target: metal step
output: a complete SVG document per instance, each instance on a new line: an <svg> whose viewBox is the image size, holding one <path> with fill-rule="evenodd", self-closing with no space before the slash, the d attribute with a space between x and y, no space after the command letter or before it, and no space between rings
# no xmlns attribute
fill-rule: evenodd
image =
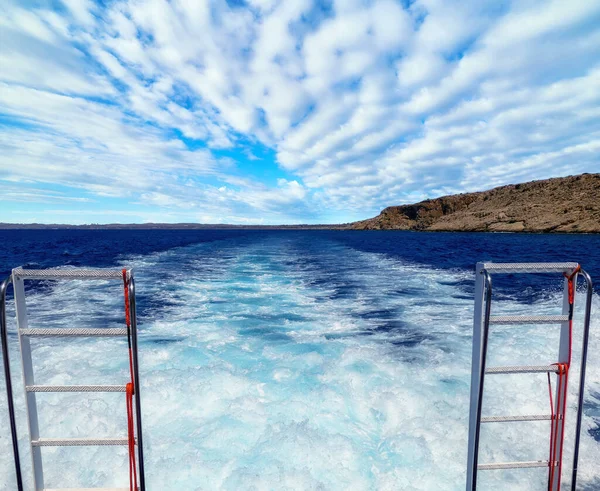
<svg viewBox="0 0 600 491"><path fill-rule="evenodd" d="M45 392L49 393L72 392L126 392L126 385L49 385L34 385L32 386L26 386L26 392Z"/></svg>
<svg viewBox="0 0 600 491"><path fill-rule="evenodd" d="M44 488L43 491L130 491L129 487L125 488Z"/></svg>
<svg viewBox="0 0 600 491"><path fill-rule="evenodd" d="M39 447L70 446L107 446L128 445L128 438L65 438L61 439L53 438L39 438L41 439L31 441L32 447Z"/></svg>
<svg viewBox="0 0 600 491"><path fill-rule="evenodd" d="M498 315L494 316L490 316L489 324L550 324L568 322L570 316L566 315L550 315L532 316L510 315Z"/></svg>
<svg viewBox="0 0 600 491"><path fill-rule="evenodd" d="M530 373L544 373L549 372L554 373L558 371L558 367L555 365L549 365L545 366L517 366L495 367L489 368L485 370L485 374L507 374Z"/></svg>
<svg viewBox="0 0 600 491"><path fill-rule="evenodd" d="M552 415L516 415L514 416L490 416L481 418L481 423L509 422L533 421L537 421L552 420Z"/></svg>
<svg viewBox="0 0 600 491"><path fill-rule="evenodd" d="M122 270L116 269L82 268L40 269L24 269L20 267L12 270L14 276L21 279L71 279L88 280L111 279L123 279Z"/></svg>
<svg viewBox="0 0 600 491"><path fill-rule="evenodd" d="M41 328L28 328L19 330L21 336L38 337L102 337L123 336L127 335L127 328Z"/></svg>
<svg viewBox="0 0 600 491"><path fill-rule="evenodd" d="M478 470L487 470L508 469L527 468L546 467L550 467L550 462L546 460L541 460L537 461L530 461L514 462L498 463L480 464L477 466ZM554 466L558 465L554 461Z"/></svg>
<svg viewBox="0 0 600 491"><path fill-rule="evenodd" d="M575 262L566 262L562 263L483 263L483 268L489 273L557 273L572 272L579 264Z"/></svg>

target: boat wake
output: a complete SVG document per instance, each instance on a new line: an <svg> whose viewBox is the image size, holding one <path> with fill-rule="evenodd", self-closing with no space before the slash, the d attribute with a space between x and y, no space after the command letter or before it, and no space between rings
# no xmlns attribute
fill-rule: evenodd
<svg viewBox="0 0 600 491"><path fill-rule="evenodd" d="M376 253L359 251L333 241L316 244L286 235L243 243L225 240L177 248L147 255L121 257L121 263L135 268L137 278L142 406L148 490L258 489L462 490L465 483L472 326L472 272L460 270L437 270ZM37 384L125 383L128 376L126 347L121 340L36 340L32 347ZM39 284L29 298L30 326L122 327L123 307L118 285L98 284ZM125 397L121 394L42 394L38 395L41 435L48 437L123 436L126 431ZM43 450L46 486L123 486L127 478L127 449L123 448L59 448ZM549 421L508 425L485 425L482 433L480 462L547 459ZM522 328L497 327L491 335L489 365L514 365L539 359L541 365L555 359L559 332L548 326ZM582 489L599 486L600 436L600 338L592 335L579 473ZM488 381L483 414L493 415L513 406L525 415L548 412L546 375L521 375ZM500 490L543 489L547 469L480 472L481 489ZM560 313L560 281L555 281L535 304L536 313ZM22 461L28 463L26 420L21 391L16 390ZM527 313L532 306L506 292L496 305L505 313ZM0 490L14 489L12 458L0 460ZM12 361L15 388L21 387L16 337L12 337ZM0 455L10 455L10 435L7 425L0 426ZM582 308L576 311L574 365L578 364ZM0 388L0 421L6 419L6 399L3 382ZM565 482L570 478L570 439L566 439ZM569 386L575 391L579 369L575 370ZM572 435L574 417L567 420L567 435ZM600 298L595 294L594 311L600 312ZM576 413L572 396L567 418ZM591 332L600 330L597 314Z"/></svg>

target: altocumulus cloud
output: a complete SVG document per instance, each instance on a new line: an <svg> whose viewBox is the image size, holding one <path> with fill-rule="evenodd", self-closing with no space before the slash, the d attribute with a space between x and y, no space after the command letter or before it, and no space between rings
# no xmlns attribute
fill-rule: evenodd
<svg viewBox="0 0 600 491"><path fill-rule="evenodd" d="M257 223L348 221L369 216L383 207L447 193L476 190L512 182L600 170L600 3L594 0L493 2L436 0L396 1L222 0L127 0L96 3L89 0L26 1L4 1L0 27L0 190L4 204L1 221L72 221L188 221Z"/></svg>

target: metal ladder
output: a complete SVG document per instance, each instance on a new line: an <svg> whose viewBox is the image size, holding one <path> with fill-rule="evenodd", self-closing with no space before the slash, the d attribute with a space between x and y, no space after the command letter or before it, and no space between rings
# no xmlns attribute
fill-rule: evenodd
<svg viewBox="0 0 600 491"><path fill-rule="evenodd" d="M102 338L120 336L128 339L132 350L135 416L135 433L138 459L139 489L145 491L145 484L139 378L137 348L137 332L135 302L135 283L131 269L126 271L131 328L29 328L24 285L25 280L123 280L123 271L113 269L94 269L84 268L62 269L28 270L16 268L9 277L0 284L0 334L8 400L8 405L13 451L18 491L24 491L17 434L8 349L8 340L6 318L6 295L8 287L12 282L14 293L18 335L21 355L32 463L34 490L39 491L53 491L44 487L44 480L41 449L45 447L60 446L99 446L128 445L128 437L106 438L40 438L36 397L37 392L126 392L126 385L36 385L31 355L30 338L41 338L95 337ZM126 491L130 488L119 488Z"/></svg>
<svg viewBox="0 0 600 491"><path fill-rule="evenodd" d="M561 482L559 460L549 458L545 460L517 462L478 463L480 427L481 423L509 423L547 420L564 422L565 416L559 403L558 393L559 389L558 383L554 400L554 418L550 415L494 416L482 417L482 404L485 378L489 375L504 374L558 373L558 367L553 361L543 366L523 366L487 367L486 362L488 338L490 325L560 324L560 343L557 363L567 363L569 355L569 326L573 308L569 302L568 279L564 278L562 315L491 315L492 293L492 274L552 273L569 275L575 273L573 280L573 288L577 286L578 273L586 280L587 288L578 396L577 417L571 489L575 491L585 380L585 376L593 287L591 277L582 269L577 273L578 264L571 262L564 263L477 263L476 270L474 323L470 407L467 476L467 491L477 490L477 471L487 470L544 467L555 467L555 472L549 473L548 486L549 491L559 491ZM561 445L564 438L561 424L556 423L554 427Z"/></svg>

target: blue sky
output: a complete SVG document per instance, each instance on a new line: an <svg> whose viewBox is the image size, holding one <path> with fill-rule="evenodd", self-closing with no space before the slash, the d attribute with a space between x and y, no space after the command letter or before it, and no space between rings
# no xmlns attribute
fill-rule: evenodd
<svg viewBox="0 0 600 491"><path fill-rule="evenodd" d="M536 179L600 170L600 1L514 1L388 0L315 2L307 0L102 0L3 0L0 29L0 221L59 223L158 222L251 223L324 223L352 221L375 215L385 206Z"/></svg>

